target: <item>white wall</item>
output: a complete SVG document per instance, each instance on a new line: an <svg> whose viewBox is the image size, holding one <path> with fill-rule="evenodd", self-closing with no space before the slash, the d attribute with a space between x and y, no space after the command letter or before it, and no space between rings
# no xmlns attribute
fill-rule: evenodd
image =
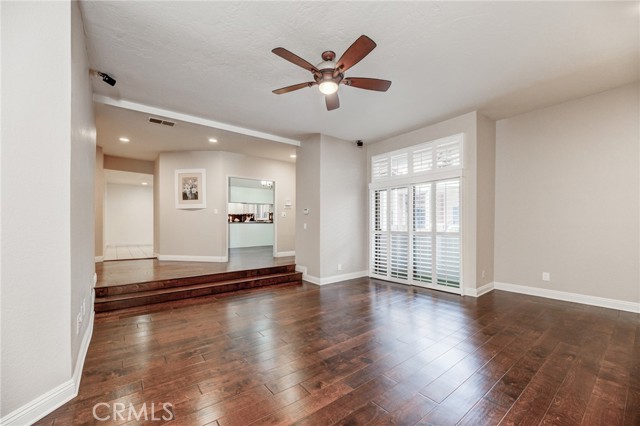
<svg viewBox="0 0 640 426"><path fill-rule="evenodd" d="M226 256L225 247L227 218L225 213L225 203L226 186L221 172L220 157L219 152L186 152L160 154L156 162L158 170L155 183L157 196L154 200L158 217L157 232L153 237L158 243L158 256L199 256L214 257L222 259ZM206 193L207 209L183 210L175 208L175 169L206 168Z"/></svg>
<svg viewBox="0 0 640 426"><path fill-rule="evenodd" d="M320 166L320 155L321 135L313 135L301 141L301 144L297 151L296 168L296 198L297 202L296 211L298 219L296 226L295 240L296 254L296 264L306 268L307 274L316 277L320 277L320 218L321 214L320 201ZM303 213L307 210L308 214Z"/></svg>
<svg viewBox="0 0 640 426"><path fill-rule="evenodd" d="M640 302L639 242L639 140L640 114L638 85L631 85L503 120L497 123L496 184L495 279L499 282L631 302ZM551 273L551 282L541 281L542 271Z"/></svg>
<svg viewBox="0 0 640 426"><path fill-rule="evenodd" d="M315 135L303 141L297 155L298 221L296 228L296 263L306 271L306 279L317 284L329 283L352 277L366 275L367 265L367 198L365 153L362 148L357 148L353 142L341 140L324 135ZM309 210L308 215L303 214L305 209Z"/></svg>
<svg viewBox="0 0 640 426"><path fill-rule="evenodd" d="M211 151L196 151L192 152L173 152L161 153L157 161L157 171L155 179L156 195L155 200L157 217L155 239L159 257L168 256L175 258L197 257L203 260L223 261L227 255L228 237L227 207L228 177L238 177L274 181L276 194L274 210L275 234L275 242L278 252L294 252L295 226L296 217L294 209L285 209L285 200L291 200L295 208L295 164L225 152ZM207 205L205 209L189 210L175 209L175 169L202 168L206 169L206 183ZM282 217L282 212L286 212L286 217Z"/></svg>
<svg viewBox="0 0 640 426"><path fill-rule="evenodd" d="M77 314L78 301L88 294L93 273L93 167L95 151L90 92L87 79L81 74L88 72L77 5L66 2L1 2L2 64L2 191L2 240L1 303L2 321L0 326L1 352L0 412L3 424L12 419L18 424L29 423L76 393L72 374L84 337L91 334L86 324L79 336L75 336L75 325L69 320ZM25 408L24 417L16 416L19 408ZM46 394L47 398L36 404Z"/></svg>
<svg viewBox="0 0 640 426"><path fill-rule="evenodd" d="M485 285L490 285L494 280L494 254L495 246L494 242L495 224L495 163L496 141L496 123L481 114L477 114L477 148L476 152L477 162L477 192L476 225L477 229L476 252L476 287L479 288Z"/></svg>
<svg viewBox="0 0 640 426"><path fill-rule="evenodd" d="M105 194L105 241L107 246L128 245L153 245L153 188L148 186L107 183Z"/></svg>
<svg viewBox="0 0 640 426"><path fill-rule="evenodd" d="M365 150L356 146L353 142L322 135L321 140L320 165L320 273L319 278L327 281L327 277L353 274L364 275L368 274L368 198ZM337 269L340 263L341 269Z"/></svg>
<svg viewBox="0 0 640 426"><path fill-rule="evenodd" d="M94 208L95 224L94 228L95 238L95 256L96 260L101 260L103 256L104 246L104 193L105 189L104 170L104 155L101 147L96 147L95 171L94 192Z"/></svg>
<svg viewBox="0 0 640 426"><path fill-rule="evenodd" d="M159 252L160 240L161 236L159 224L160 224L160 212L159 208L160 204L159 202L160 196L159 186L160 178L159 179L160 174L159 159L154 164L154 168L153 177L154 175L153 186L154 212L153 221L154 225L153 230L153 246L154 254L156 257Z"/></svg>
<svg viewBox="0 0 640 426"><path fill-rule="evenodd" d="M83 338L90 325L87 312L92 311L92 303L93 279L95 270L94 241L95 222L94 187L96 148L96 133L88 59L84 38L84 30L78 2L71 2L71 23L71 143L70 186L70 232L71 292L70 296L71 308L69 314L72 364L75 369ZM84 304L85 308L84 319L79 334L76 327L76 317Z"/></svg>
<svg viewBox="0 0 640 426"><path fill-rule="evenodd" d="M70 105L71 87L70 5L66 3L36 3L2 2L2 191L2 322L1 326L2 342L1 412L3 416L59 385L71 376L71 364L69 323L70 301L70 184L70 109L59 106ZM42 69L49 70L51 78L42 78ZM47 213L43 221L43 210Z"/></svg>

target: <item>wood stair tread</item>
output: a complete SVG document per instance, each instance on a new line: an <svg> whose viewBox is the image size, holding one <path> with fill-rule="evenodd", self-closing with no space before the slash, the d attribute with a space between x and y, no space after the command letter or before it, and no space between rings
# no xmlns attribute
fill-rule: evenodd
<svg viewBox="0 0 640 426"><path fill-rule="evenodd" d="M118 284L107 286L95 286L96 297L103 297L129 293L133 293L150 290L158 290L173 287L201 284L208 284L216 282L225 282L235 280L249 280L258 277L276 274L295 273L295 264L289 264L270 267L252 268L252 269L221 272L211 274L195 275L161 279Z"/></svg>
<svg viewBox="0 0 640 426"><path fill-rule="evenodd" d="M96 297L95 302L97 304L126 300L137 299L152 296L172 294L176 294L189 291L214 287L232 286L235 284L258 281L262 281L275 278L290 277L291 279L282 282L293 282L302 280L302 273L298 272L285 272L273 274L258 275L230 280L209 282L205 283L190 284L150 290L147 290Z"/></svg>

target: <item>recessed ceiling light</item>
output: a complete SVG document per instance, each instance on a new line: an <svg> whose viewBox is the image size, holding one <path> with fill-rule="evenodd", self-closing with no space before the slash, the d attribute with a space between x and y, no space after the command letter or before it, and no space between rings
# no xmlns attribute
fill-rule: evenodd
<svg viewBox="0 0 640 426"><path fill-rule="evenodd" d="M218 141L218 140L214 138L210 138L208 139L210 143L217 143Z"/></svg>
<svg viewBox="0 0 640 426"><path fill-rule="evenodd" d="M146 182L142 182L142 186L143 185L145 186L149 184Z"/></svg>
<svg viewBox="0 0 640 426"><path fill-rule="evenodd" d="M130 142L130 139L125 137L120 137L119 140L124 143L126 143Z"/></svg>
<svg viewBox="0 0 640 426"><path fill-rule="evenodd" d="M292 154L291 153L290 158L295 158L298 156L296 154Z"/></svg>

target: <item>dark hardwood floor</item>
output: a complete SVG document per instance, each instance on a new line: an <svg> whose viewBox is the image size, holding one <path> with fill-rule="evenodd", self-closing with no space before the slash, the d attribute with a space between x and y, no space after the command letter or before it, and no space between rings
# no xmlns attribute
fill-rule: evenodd
<svg viewBox="0 0 640 426"><path fill-rule="evenodd" d="M86 360L79 396L37 423L42 425L119 424L239 426L244 425L567 425L640 425L640 315L498 291L474 299L366 279L361 279L320 287L308 284L292 287L270 288L101 314L95 320L93 337ZM148 422L126 416L113 420L116 403L140 411L147 406ZM93 411L97 403L95 414L110 421L95 421Z"/></svg>

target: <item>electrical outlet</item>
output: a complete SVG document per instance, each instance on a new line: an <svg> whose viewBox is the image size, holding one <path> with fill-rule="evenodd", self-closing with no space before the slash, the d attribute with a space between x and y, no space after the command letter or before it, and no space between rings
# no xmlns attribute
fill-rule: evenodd
<svg viewBox="0 0 640 426"><path fill-rule="evenodd" d="M484 270L482 270L481 274L482 278L486 278L486 271Z"/></svg>
<svg viewBox="0 0 640 426"><path fill-rule="evenodd" d="M76 318L76 334L79 334L80 328L81 330L82 322L82 318L81 313L78 313L78 314Z"/></svg>
<svg viewBox="0 0 640 426"><path fill-rule="evenodd" d="M338 264L337 266L337 270L340 271L342 271L342 264Z"/></svg>
<svg viewBox="0 0 640 426"><path fill-rule="evenodd" d="M287 217L286 211L285 213L284 210L281 214L281 215L283 218Z"/></svg>
<svg viewBox="0 0 640 426"><path fill-rule="evenodd" d="M550 273L548 272L543 272L542 275L542 280L545 281L550 281Z"/></svg>
<svg viewBox="0 0 640 426"><path fill-rule="evenodd" d="M307 230L307 223L303 223L303 229L306 230Z"/></svg>

